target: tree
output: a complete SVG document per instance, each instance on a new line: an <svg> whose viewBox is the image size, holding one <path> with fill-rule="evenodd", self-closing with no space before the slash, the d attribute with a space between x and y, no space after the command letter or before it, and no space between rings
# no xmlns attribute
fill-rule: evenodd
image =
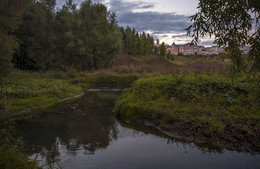
<svg viewBox="0 0 260 169"><path fill-rule="evenodd" d="M164 58L166 55L166 51L167 53L166 48L164 41L159 47L160 56Z"/></svg>
<svg viewBox="0 0 260 169"><path fill-rule="evenodd" d="M13 63L14 62L18 68L23 69L27 69L46 70L53 66L55 61L56 54L57 53L53 52L56 44L54 44L55 35L53 31L54 24L53 9L54 7L51 5L56 1L52 0L48 0L34 1L30 0L30 2L26 10L22 13L21 24L19 28L16 32L16 35L20 43L19 50L16 51ZM53 2L49 3L46 2Z"/></svg>
<svg viewBox="0 0 260 169"><path fill-rule="evenodd" d="M0 3L0 79L7 75L11 67L11 63L12 55L14 51L18 46L18 43L16 38L14 35L15 30L18 29L19 25L19 17L26 4L26 1L6 0L1 0Z"/></svg>
<svg viewBox="0 0 260 169"><path fill-rule="evenodd" d="M17 40L14 35L14 31L18 28L19 24L19 17L26 4L26 1L8 0L1 0L0 3L0 116L4 115L3 114L4 108L3 102L4 98L2 86L3 86L3 78L5 78L8 74L12 66L11 63L12 55L14 51L18 46L18 44Z"/></svg>
<svg viewBox="0 0 260 169"><path fill-rule="evenodd" d="M159 39L157 39L156 42L154 49L154 53L155 55L159 55L160 53L159 49L160 45Z"/></svg>
<svg viewBox="0 0 260 169"><path fill-rule="evenodd" d="M144 32L140 34L134 29L133 29L129 27L125 28L121 27L120 30L122 34L123 46L125 53L127 53L133 55L148 55L152 53L153 51L154 46L154 42L153 37L151 37L148 33L147 36L145 32Z"/></svg>
<svg viewBox="0 0 260 169"><path fill-rule="evenodd" d="M117 25L116 19L116 15L107 11L107 8L102 4L93 4L91 0L87 0L81 3L80 7L77 7L73 0L67 0L61 9L54 10L55 0L27 0L30 2L26 11L22 13L20 28L14 33L19 40L19 47L14 56L13 61L17 68L28 70L40 70L44 71L49 70L67 70L71 68L74 68L78 70L91 70L110 66L118 55L121 47L121 33Z"/></svg>
<svg viewBox="0 0 260 169"><path fill-rule="evenodd" d="M59 61L59 65L58 67L62 70L67 70L67 69L72 67L77 68L80 63L82 61L77 59L79 55L79 48L82 48L83 44L81 39L77 37L80 36L78 35L84 31L80 28L80 24L81 22L79 16L78 18L77 9L77 5L72 1L74 0L70 0L66 1L61 10L57 11L55 19L55 33L56 37L55 42L57 48L56 49L58 53L60 60Z"/></svg>
<svg viewBox="0 0 260 169"><path fill-rule="evenodd" d="M227 55L231 60L233 64L233 69L236 73L246 69L246 65L245 64L246 62L240 47L247 45L251 46L247 62L250 67L250 71L259 72L260 70L260 27L259 23L260 15L260 5L259 0L200 0L198 7L199 12L190 17L191 21L193 22L191 26L186 29L189 35L192 31L193 43L198 43L199 38L207 35L215 37L215 43L221 46L225 46Z"/></svg>
<svg viewBox="0 0 260 169"><path fill-rule="evenodd" d="M171 60L169 61L174 61L174 55L170 53L172 52L168 51L167 51L166 55L166 59Z"/></svg>

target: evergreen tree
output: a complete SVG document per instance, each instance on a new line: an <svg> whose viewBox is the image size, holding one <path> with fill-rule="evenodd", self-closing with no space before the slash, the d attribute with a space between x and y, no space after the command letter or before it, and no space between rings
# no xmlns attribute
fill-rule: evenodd
<svg viewBox="0 0 260 169"><path fill-rule="evenodd" d="M154 54L156 55L160 55L160 50L159 52L160 44L159 39L157 39L156 42L154 49Z"/></svg>
<svg viewBox="0 0 260 169"><path fill-rule="evenodd" d="M154 48L154 44L153 37L151 37L148 33L146 36L145 32L144 32L140 34L134 29L132 29L129 27L125 28L127 29L121 28L120 29L121 33L122 31L123 39L123 46L125 53L127 53L133 55L148 55L153 53Z"/></svg>
<svg viewBox="0 0 260 169"><path fill-rule="evenodd" d="M172 61L174 60L174 55L170 53L172 52L168 51L167 51L166 55L166 59Z"/></svg>
<svg viewBox="0 0 260 169"><path fill-rule="evenodd" d="M165 57L166 55L166 47L164 41L159 47L159 53L161 54L158 54L162 57Z"/></svg>

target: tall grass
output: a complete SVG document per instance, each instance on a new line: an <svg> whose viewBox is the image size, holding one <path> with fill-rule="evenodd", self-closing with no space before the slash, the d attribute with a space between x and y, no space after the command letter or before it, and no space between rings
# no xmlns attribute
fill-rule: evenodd
<svg viewBox="0 0 260 169"><path fill-rule="evenodd" d="M139 56L123 55L118 59L118 63L112 68L106 71L110 71L118 73L135 73L170 74L188 74L192 73L197 74L223 74L228 73L227 67L230 62L223 61L219 58L215 56L210 57L204 56L205 57L187 56L176 56L174 61L170 61L158 56L153 55L145 56Z"/></svg>

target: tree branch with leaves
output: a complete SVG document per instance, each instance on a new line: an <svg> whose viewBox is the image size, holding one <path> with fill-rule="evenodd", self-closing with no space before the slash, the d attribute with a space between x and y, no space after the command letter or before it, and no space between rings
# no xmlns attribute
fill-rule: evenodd
<svg viewBox="0 0 260 169"><path fill-rule="evenodd" d="M192 42L196 44L199 40L200 37L209 36L215 36L215 42L218 46L222 46L226 47L226 53L228 58L232 61L233 66L233 72L240 72L248 70L255 73L260 71L260 29L259 31L260 26L259 22L260 16L260 5L259 0L200 0L198 6L198 12L189 18L193 23L186 29L188 34L193 36L193 41ZM248 58L246 60L240 48L247 45L251 46Z"/></svg>

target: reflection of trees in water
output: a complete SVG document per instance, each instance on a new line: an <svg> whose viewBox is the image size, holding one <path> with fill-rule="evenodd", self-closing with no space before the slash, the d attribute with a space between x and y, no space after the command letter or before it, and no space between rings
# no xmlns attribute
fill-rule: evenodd
<svg viewBox="0 0 260 169"><path fill-rule="evenodd" d="M213 154L222 154L223 152L223 150L219 148L215 147L210 146L212 145L207 145L197 144L193 142L188 141L184 139L181 139L168 136L167 135L162 133L156 129L155 129L152 127L145 126L144 124L131 122L131 123L125 121L121 119L118 120L118 121L123 127L128 128L135 130L134 134L139 134L139 132L142 132L146 134L152 134L157 136L158 137L167 141L167 144L175 145L177 147L183 147L183 151L186 153L192 152L195 149L197 149L202 152L206 154L212 155Z"/></svg>
<svg viewBox="0 0 260 169"><path fill-rule="evenodd" d="M40 154L41 156L46 158L46 162L49 163L50 163L57 159L57 158L60 154L59 149L60 142L58 138L57 138L55 142L51 145L51 148L47 150L48 149L42 149L40 152Z"/></svg>
<svg viewBox="0 0 260 169"><path fill-rule="evenodd" d="M83 98L68 106L64 106L54 111L41 115L44 116L37 119L26 120L26 122L22 122L18 127L18 134L24 136L26 145L29 145L29 154L39 153L49 161L55 160L60 154L59 149L60 145L67 149L68 153L76 156L77 150L84 148L86 152L84 153L94 154L96 150L106 148L109 144L111 140L115 140L117 137L117 131L115 121L115 116L112 111L117 93L113 92L97 92L93 93L87 93Z"/></svg>
<svg viewBox="0 0 260 169"><path fill-rule="evenodd" d="M77 114L80 114L76 116L66 116L70 119L66 119L69 131L70 138L77 138L78 142L84 145L84 148L90 153L94 153L97 149L106 148L109 144L109 142L117 137L115 122L115 116L112 111L114 104L114 99L115 95L110 95L113 93L99 92L94 93L89 93L83 98L77 102L78 107L74 108ZM76 147L75 151L80 147ZM69 145L68 142L64 144Z"/></svg>

